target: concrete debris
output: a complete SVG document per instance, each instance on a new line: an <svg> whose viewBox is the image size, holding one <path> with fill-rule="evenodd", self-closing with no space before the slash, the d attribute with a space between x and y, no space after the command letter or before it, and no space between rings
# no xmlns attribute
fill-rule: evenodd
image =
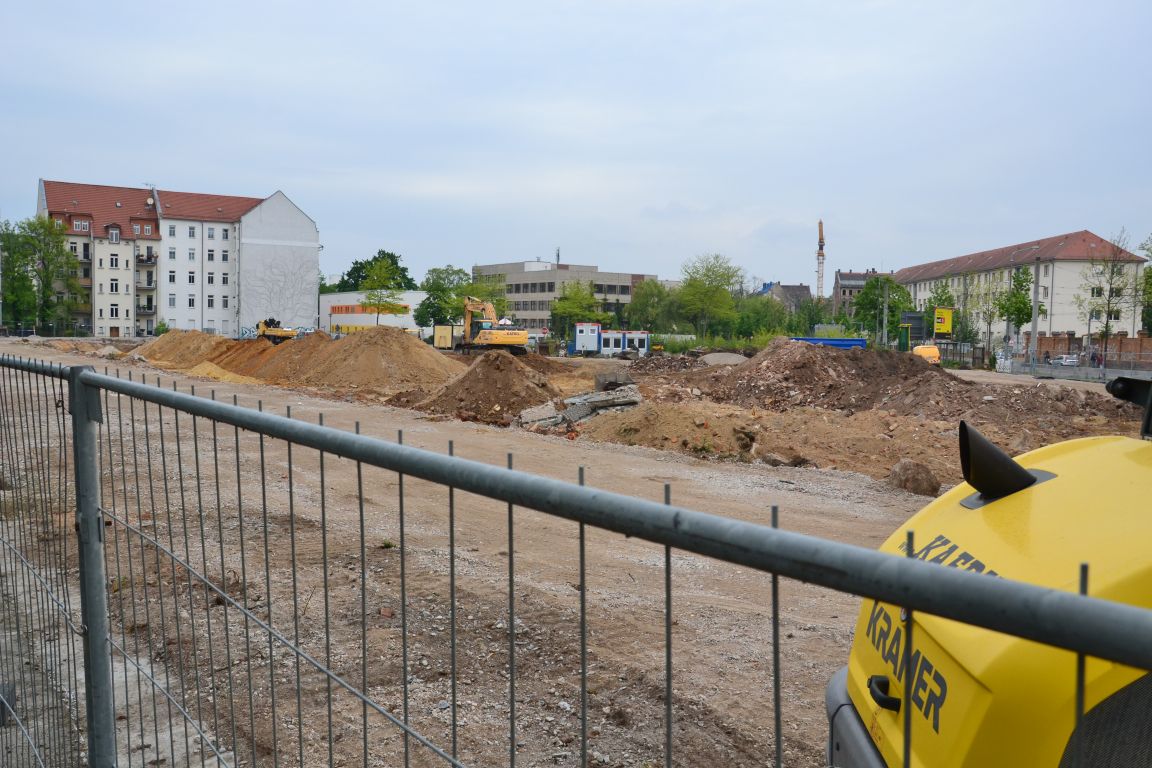
<svg viewBox="0 0 1152 768"><path fill-rule="evenodd" d="M613 390L625 385L634 384L634 380L628 371L620 370L604 373L597 373L595 376L595 391L598 392Z"/></svg>

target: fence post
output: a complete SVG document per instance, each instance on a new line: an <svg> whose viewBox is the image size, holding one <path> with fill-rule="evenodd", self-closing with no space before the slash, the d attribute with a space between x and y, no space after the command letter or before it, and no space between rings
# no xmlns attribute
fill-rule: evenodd
<svg viewBox="0 0 1152 768"><path fill-rule="evenodd" d="M94 768L110 768L116 765L116 736L104 553L104 528L100 504L100 485L97 424L102 421L98 388L85 386L80 379L81 372L93 370L90 366L73 366L69 373L69 398L73 432L73 449L76 480L78 549L80 572L81 611L84 627L83 642L88 752L88 765Z"/></svg>

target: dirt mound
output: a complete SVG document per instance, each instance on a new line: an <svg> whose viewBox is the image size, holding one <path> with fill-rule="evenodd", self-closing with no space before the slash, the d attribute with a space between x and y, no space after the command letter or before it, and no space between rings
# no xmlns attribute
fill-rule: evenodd
<svg viewBox="0 0 1152 768"><path fill-rule="evenodd" d="M161 367L175 369L185 369L193 367L206 360L210 360L224 353L238 342L229 339L197 331L170 330L138 348L135 352L154 365Z"/></svg>
<svg viewBox="0 0 1152 768"><path fill-rule="evenodd" d="M630 369L633 373L646 374L656 374L691 370L708 367L706 363L702 362L698 357L691 357L684 355L650 355L633 362Z"/></svg>
<svg viewBox="0 0 1152 768"><path fill-rule="evenodd" d="M504 350L486 352L477 362L435 396L419 404L418 409L434 413L453 414L465 419L507 425L522 409L560 398L560 392L549 383L547 378Z"/></svg>
<svg viewBox="0 0 1152 768"><path fill-rule="evenodd" d="M545 375L560 374L570 373L574 370L572 365L559 360L535 353L529 353L516 358L522 363L536 371Z"/></svg>
<svg viewBox="0 0 1152 768"><path fill-rule="evenodd" d="M1111 398L1092 393L1035 384L1005 386L970 383L909 354L886 350L850 349L844 350L778 338L748 362L730 369L688 372L677 379L681 387L697 387L709 400L782 412L801 407L856 411L878 408L896 414L951 421L963 418L978 423L1011 423L1023 414L1049 423L1074 414L1094 414L1125 419L1135 418L1137 410Z"/></svg>

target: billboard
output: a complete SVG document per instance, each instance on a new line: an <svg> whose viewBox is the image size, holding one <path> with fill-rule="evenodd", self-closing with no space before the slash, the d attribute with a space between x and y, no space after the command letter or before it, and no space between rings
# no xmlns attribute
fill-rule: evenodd
<svg viewBox="0 0 1152 768"><path fill-rule="evenodd" d="M954 308L938 307L935 310L935 322L934 327L936 335L950 335L952 332Z"/></svg>

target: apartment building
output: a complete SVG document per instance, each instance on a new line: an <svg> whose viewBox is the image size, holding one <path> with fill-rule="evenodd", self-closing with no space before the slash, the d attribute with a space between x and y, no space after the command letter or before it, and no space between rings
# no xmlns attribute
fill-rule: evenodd
<svg viewBox="0 0 1152 768"><path fill-rule="evenodd" d="M37 211L67 231L67 244L79 260L78 278L82 288L74 319L76 328L103 337L150 335L161 321L169 327L238 336L264 318L275 317L287 325L310 327L316 323L319 240L316 224L279 191L267 198L244 197L40 180Z"/></svg>
<svg viewBox="0 0 1152 768"><path fill-rule="evenodd" d="M619 311L631 302L634 287L645 280L657 280L657 275L617 272L601 272L597 266L565 264L555 261L533 261L480 265L472 266L473 280L495 282L503 286L510 314L528 328L529 333L542 333L549 326L553 301L560 296L564 283L578 283L591 284L596 297L600 299L604 311Z"/></svg>
<svg viewBox="0 0 1152 768"><path fill-rule="evenodd" d="M973 311L983 298L1010 285L1011 275L1018 270L1031 270L1039 302L1044 306L1045 314L1039 318L1038 330L1045 335L1072 333L1075 337L1085 336L1105 320L1101 309L1092 309L1086 314L1081 308L1092 291L1103 290L1086 285L1085 268L1113 257L1138 278L1147 260L1126 250L1115 252L1112 243L1087 230L1069 233L904 268L894 273L894 279L909 290L917 310L924 309L935 285L944 281L960 307ZM1125 331L1134 336L1139 326L1139 311L1132 302L1117 302L1111 309L1112 316L1108 318L1115 332ZM997 332L1007 334L1013 331L1001 320Z"/></svg>

